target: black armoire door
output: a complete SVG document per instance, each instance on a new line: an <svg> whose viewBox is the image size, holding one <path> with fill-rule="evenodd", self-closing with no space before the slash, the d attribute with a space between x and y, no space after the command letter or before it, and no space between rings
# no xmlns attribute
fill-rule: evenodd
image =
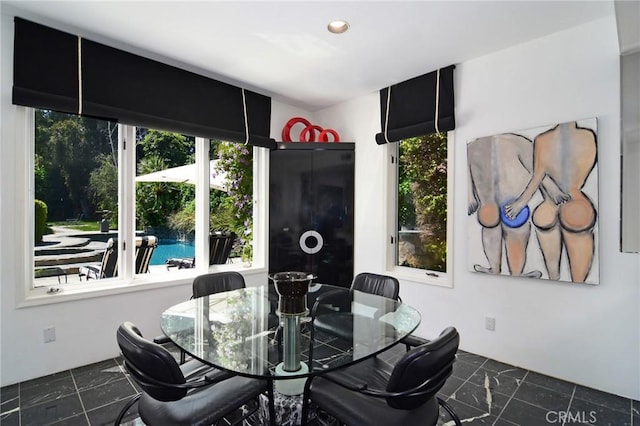
<svg viewBox="0 0 640 426"><path fill-rule="evenodd" d="M317 274L316 282L349 287L353 278L353 222L354 188L354 143L298 143L278 143L278 148L270 153L270 178L269 195L270 199L269 230L269 272L299 271Z"/></svg>

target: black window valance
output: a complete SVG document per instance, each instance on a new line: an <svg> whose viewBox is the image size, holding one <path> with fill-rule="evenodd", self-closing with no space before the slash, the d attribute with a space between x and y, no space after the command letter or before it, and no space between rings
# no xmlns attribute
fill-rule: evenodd
<svg viewBox="0 0 640 426"><path fill-rule="evenodd" d="M54 110L70 113L78 113L78 37L23 20L15 17L13 104L21 105Z"/></svg>
<svg viewBox="0 0 640 426"><path fill-rule="evenodd" d="M419 76L384 89L380 90L381 127L383 131L375 136L377 145L389 142L396 142L411 137L452 130L455 128L453 71L456 66L453 65Z"/></svg>
<svg viewBox="0 0 640 426"><path fill-rule="evenodd" d="M14 71L13 104L98 117L128 124L177 132L190 135L224 140L271 148L275 148L275 141L269 137L270 129L271 101L269 97L143 57L75 36L15 17Z"/></svg>

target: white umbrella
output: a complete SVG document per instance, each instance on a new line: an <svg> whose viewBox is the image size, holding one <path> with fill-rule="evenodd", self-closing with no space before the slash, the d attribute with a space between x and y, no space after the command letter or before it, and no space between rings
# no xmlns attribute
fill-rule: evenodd
<svg viewBox="0 0 640 426"><path fill-rule="evenodd" d="M167 169L135 177L136 182L174 182L194 184L196 183L196 164L188 164L190 165L181 166ZM210 160L210 164L209 168L210 174L210 188L212 188L227 192L227 184L226 173L216 171L216 164L218 160Z"/></svg>

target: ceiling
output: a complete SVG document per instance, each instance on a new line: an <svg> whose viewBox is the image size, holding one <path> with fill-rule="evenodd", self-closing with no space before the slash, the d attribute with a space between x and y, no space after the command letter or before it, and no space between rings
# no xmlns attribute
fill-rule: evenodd
<svg viewBox="0 0 640 426"><path fill-rule="evenodd" d="M16 15L97 41L268 95L282 102L313 111L359 96L451 64L461 63L480 56L613 14L613 1L369 1L339 2L319 1L257 2L235 1L2 1L3 14ZM330 34L326 28L331 19L344 19L350 23L350 30L342 35Z"/></svg>

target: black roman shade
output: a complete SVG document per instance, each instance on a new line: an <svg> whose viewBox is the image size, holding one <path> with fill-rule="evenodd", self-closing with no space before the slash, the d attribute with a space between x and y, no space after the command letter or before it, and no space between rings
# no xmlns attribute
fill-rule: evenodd
<svg viewBox="0 0 640 426"><path fill-rule="evenodd" d="M275 141L269 137L270 129L271 99L266 96L108 46L74 36L21 19L16 17L13 103L28 106L98 117L133 125L165 130L196 136L219 139L275 149ZM54 73L48 75L53 66Z"/></svg>
<svg viewBox="0 0 640 426"><path fill-rule="evenodd" d="M19 105L55 110L68 113L77 113L79 92L78 77L78 37L15 17L14 68L13 103Z"/></svg>
<svg viewBox="0 0 640 426"><path fill-rule="evenodd" d="M455 128L453 71L456 66L453 65L419 76L384 89L380 91L381 126L382 132L376 135L376 144L382 144L389 142L396 142L411 137L452 130Z"/></svg>

